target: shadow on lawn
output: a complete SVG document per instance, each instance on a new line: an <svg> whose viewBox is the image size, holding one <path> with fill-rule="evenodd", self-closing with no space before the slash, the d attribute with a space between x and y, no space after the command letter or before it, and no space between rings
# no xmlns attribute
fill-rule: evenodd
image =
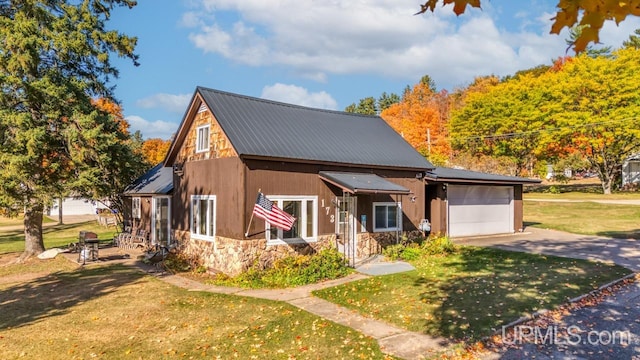
<svg viewBox="0 0 640 360"><path fill-rule="evenodd" d="M106 267L92 268L83 268L76 271L55 273L30 281L14 285L0 291L0 330L27 325L48 318L63 315L69 312L74 306L82 304L90 300L113 292L123 285L136 282L145 275L122 265L111 265Z"/></svg>
<svg viewBox="0 0 640 360"><path fill-rule="evenodd" d="M607 231L599 232L598 231L597 236L601 236L622 239L640 239L640 229L633 229L635 230L619 231Z"/></svg>
<svg viewBox="0 0 640 360"><path fill-rule="evenodd" d="M455 273L469 275L452 277L436 286L428 279L421 277L417 279L414 285L425 289L420 295L421 301L438 305L429 319L424 322L424 333L463 340L476 340L501 330L501 326L540 309L554 307L565 302L570 298L583 294L604 283L598 276L606 272L616 273L606 264L587 263L565 258L547 257L549 261L532 261L535 255L513 252L503 252L488 248L461 248L460 260L446 265L456 269ZM620 275L615 274L612 278L618 278L626 274L622 270Z"/></svg>

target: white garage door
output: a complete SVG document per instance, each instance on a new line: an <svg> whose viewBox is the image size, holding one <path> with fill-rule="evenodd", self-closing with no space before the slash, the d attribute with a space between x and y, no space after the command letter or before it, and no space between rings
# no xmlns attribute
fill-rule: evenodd
<svg viewBox="0 0 640 360"><path fill-rule="evenodd" d="M455 237L507 233L513 232L513 187L509 186L449 185L447 191L449 228L449 236Z"/></svg>

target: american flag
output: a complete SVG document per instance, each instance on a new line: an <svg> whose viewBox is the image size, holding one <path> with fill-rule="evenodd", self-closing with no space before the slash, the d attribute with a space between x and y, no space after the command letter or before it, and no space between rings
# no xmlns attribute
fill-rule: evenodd
<svg viewBox="0 0 640 360"><path fill-rule="evenodd" d="M297 219L276 206L273 202L268 199L260 192L259 193L253 211L254 215L264 220L270 224L286 231L290 230L296 220Z"/></svg>

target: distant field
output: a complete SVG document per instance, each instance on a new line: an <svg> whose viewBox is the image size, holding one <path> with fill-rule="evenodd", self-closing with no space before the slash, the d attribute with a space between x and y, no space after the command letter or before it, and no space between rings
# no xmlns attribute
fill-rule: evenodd
<svg viewBox="0 0 640 360"><path fill-rule="evenodd" d="M526 226L540 227L580 234L605 236L610 237L640 239L640 206L634 205L603 204L589 201L583 202L561 202L527 201L525 196L524 207L524 221Z"/></svg>
<svg viewBox="0 0 640 360"><path fill-rule="evenodd" d="M571 192L568 192L557 194L535 192L537 193L524 193L524 200L531 199L536 199L569 200L636 200L640 200L640 192L633 192L615 193L607 195L600 193Z"/></svg>

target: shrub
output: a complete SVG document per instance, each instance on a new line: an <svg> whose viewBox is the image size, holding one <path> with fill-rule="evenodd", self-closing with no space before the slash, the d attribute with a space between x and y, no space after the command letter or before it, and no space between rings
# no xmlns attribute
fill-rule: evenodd
<svg viewBox="0 0 640 360"><path fill-rule="evenodd" d="M195 268L202 266L195 259L189 258L186 254L182 253L176 253L170 252L167 256L164 262L165 267L169 270L173 272L186 272L190 271Z"/></svg>
<svg viewBox="0 0 640 360"><path fill-rule="evenodd" d="M383 249L382 253L387 259L392 260L397 260L401 259L401 254L405 247L405 245L403 244L393 244L395 245L390 245Z"/></svg>
<svg viewBox="0 0 640 360"><path fill-rule="evenodd" d="M423 251L420 246L416 243L411 243L413 244L406 245L400 254L401 259L406 260L408 261L417 259L423 256Z"/></svg>
<svg viewBox="0 0 640 360"><path fill-rule="evenodd" d="M345 265L344 256L334 249L325 249L311 256L306 256L300 255L285 257L274 262L273 267L266 269L260 269L257 263L238 276L232 279L213 280L214 283L248 287L285 287L305 285L318 282L324 280L334 279L348 275L352 271Z"/></svg>
<svg viewBox="0 0 640 360"><path fill-rule="evenodd" d="M427 254L432 255L440 255L449 254L455 252L455 246L447 236L441 235L435 235L430 237L421 245Z"/></svg>

